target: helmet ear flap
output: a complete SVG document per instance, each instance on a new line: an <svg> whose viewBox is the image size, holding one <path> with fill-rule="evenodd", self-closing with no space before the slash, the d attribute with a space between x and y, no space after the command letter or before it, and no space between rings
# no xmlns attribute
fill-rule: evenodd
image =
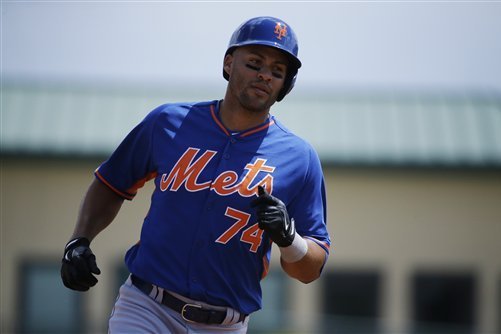
<svg viewBox="0 0 501 334"><path fill-rule="evenodd" d="M294 71L291 69L290 73L287 73L282 90L280 92L277 97L277 102L279 102L291 91L295 84L297 72L297 70Z"/></svg>

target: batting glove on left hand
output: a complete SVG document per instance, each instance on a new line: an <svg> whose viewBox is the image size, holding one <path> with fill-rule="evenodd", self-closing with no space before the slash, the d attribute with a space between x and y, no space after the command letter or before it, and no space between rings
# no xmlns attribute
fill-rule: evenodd
<svg viewBox="0 0 501 334"><path fill-rule="evenodd" d="M294 220L290 219L285 205L281 200L267 193L265 189L261 186L258 186L258 198L252 201L251 207L255 207L258 219L258 226L268 234L272 241L276 243L280 247L286 247L292 245L295 235L295 229Z"/></svg>
<svg viewBox="0 0 501 334"><path fill-rule="evenodd" d="M93 274L101 274L100 270L97 266L96 262L96 258L89 247L91 242L86 238L81 237L73 239L67 243L62 261L61 274L62 280L65 286L73 290L82 291L87 291L91 287L95 285L98 281Z"/></svg>

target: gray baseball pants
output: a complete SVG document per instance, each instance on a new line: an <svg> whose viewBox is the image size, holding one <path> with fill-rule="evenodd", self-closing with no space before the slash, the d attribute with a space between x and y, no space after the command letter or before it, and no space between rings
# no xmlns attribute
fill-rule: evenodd
<svg viewBox="0 0 501 334"><path fill-rule="evenodd" d="M203 334L234 333L245 334L247 331L249 316L242 322L234 324L211 325L188 322L184 320L180 314L164 305L161 304L139 290L134 286L129 278L121 287L109 320L108 334L137 333L145 334L148 333L156 334L161 333L169 334L167 333L179 334L183 333L190 334Z"/></svg>

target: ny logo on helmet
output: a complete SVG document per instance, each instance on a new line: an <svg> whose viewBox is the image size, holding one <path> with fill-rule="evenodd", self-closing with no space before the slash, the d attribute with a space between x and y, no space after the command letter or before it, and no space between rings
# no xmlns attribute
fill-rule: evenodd
<svg viewBox="0 0 501 334"><path fill-rule="evenodd" d="M281 39L287 35L287 27L284 23L278 22L277 21L274 32L276 35L277 39L281 40Z"/></svg>

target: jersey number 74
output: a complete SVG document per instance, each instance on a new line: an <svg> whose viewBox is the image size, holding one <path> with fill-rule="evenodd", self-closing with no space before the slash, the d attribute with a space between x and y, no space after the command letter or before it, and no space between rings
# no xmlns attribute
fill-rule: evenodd
<svg viewBox="0 0 501 334"><path fill-rule="evenodd" d="M240 237L240 241L245 243L250 244L250 252L256 253L262 241L262 235L264 231L259 228L257 222L249 227L248 226L251 215L242 211L229 207L226 208L225 216L232 218L236 220L236 222L222 234L216 241L217 243L225 244L237 235L242 229L246 228L242 233Z"/></svg>

